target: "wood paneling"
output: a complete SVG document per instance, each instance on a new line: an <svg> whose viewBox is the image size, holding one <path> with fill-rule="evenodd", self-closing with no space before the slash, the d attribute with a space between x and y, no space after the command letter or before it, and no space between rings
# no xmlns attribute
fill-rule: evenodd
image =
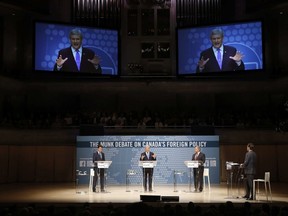
<svg viewBox="0 0 288 216"><path fill-rule="evenodd" d="M8 150L9 150L8 146L0 146L0 183L6 182L7 180L9 165L9 157Z"/></svg>
<svg viewBox="0 0 288 216"><path fill-rule="evenodd" d="M75 173L76 167L75 169L76 153L76 147L68 146L60 146L55 148L55 160L54 164L55 168L54 172L55 176L54 181L57 182L69 182L74 181L75 177Z"/></svg>
<svg viewBox="0 0 288 216"><path fill-rule="evenodd" d="M18 162L19 147L14 145L9 145L7 154L9 158L8 171L8 182L17 182L18 178L18 169L19 171Z"/></svg>
<svg viewBox="0 0 288 216"><path fill-rule="evenodd" d="M39 146L34 148L36 148L36 165L35 163L36 174L35 178L36 182L52 182L54 181L55 159L54 155L56 150L56 147L48 146Z"/></svg>
<svg viewBox="0 0 288 216"><path fill-rule="evenodd" d="M34 146L20 146L17 158L18 166L18 182L33 182L37 179L36 176L36 153L37 153Z"/></svg>

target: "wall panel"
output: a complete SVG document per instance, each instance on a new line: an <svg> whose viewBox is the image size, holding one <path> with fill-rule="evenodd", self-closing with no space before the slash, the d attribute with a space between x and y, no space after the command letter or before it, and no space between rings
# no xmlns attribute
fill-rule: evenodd
<svg viewBox="0 0 288 216"><path fill-rule="evenodd" d="M269 158L271 158L275 157L277 160L276 166L274 167L273 168L273 172L278 171L278 180L282 182L288 182L287 162L287 159L288 145L278 145L276 148L276 151L274 157L273 155L269 155ZM286 143L288 144L288 142Z"/></svg>
<svg viewBox="0 0 288 216"><path fill-rule="evenodd" d="M19 152L19 146L13 145L9 145L9 153L8 151L9 156L9 160L8 169L9 169L8 176L8 182L17 182L18 178L18 172L19 168L18 166L18 162L19 156L18 158Z"/></svg>
<svg viewBox="0 0 288 216"><path fill-rule="evenodd" d="M7 182L8 171L9 157L9 153L8 155L9 149L9 147L7 146L0 146L0 183L4 183Z"/></svg>
<svg viewBox="0 0 288 216"><path fill-rule="evenodd" d="M76 147L72 146L60 146L58 147L54 147L55 149L54 156L55 154L55 158L54 167L55 165L54 172L54 176L55 174L54 181L57 182L69 182L74 181L75 177L74 175L75 173L75 169Z"/></svg>
<svg viewBox="0 0 288 216"><path fill-rule="evenodd" d="M54 180L54 170L55 166L54 159L55 161L54 155L55 151L55 147L51 146L38 146L40 147L36 147L36 163L34 164L36 172L35 173L35 180L38 182L53 182Z"/></svg>
<svg viewBox="0 0 288 216"><path fill-rule="evenodd" d="M21 182L34 182L36 179L36 166L35 168L36 160L36 147L34 146L19 146L18 159L18 181Z"/></svg>

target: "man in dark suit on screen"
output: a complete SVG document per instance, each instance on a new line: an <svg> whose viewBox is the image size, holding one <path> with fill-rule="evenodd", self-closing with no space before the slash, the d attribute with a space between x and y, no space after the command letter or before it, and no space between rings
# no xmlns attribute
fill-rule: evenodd
<svg viewBox="0 0 288 216"><path fill-rule="evenodd" d="M196 71L197 73L206 72L234 71L245 70L245 67L243 62L242 59L244 56L241 52L237 51L236 48L235 48L231 46L223 45L223 41L224 35L223 31L220 29L214 29L211 33L210 38L212 45L212 47L208 49L201 52L200 58Z"/></svg>
<svg viewBox="0 0 288 216"><path fill-rule="evenodd" d="M245 198L248 200L252 200L254 199L253 194L253 183L254 177L256 173L256 164L257 156L255 152L254 151L254 144L252 143L248 143L247 146L247 152L245 156L245 159L243 164L241 164L241 167L244 168L244 172L246 179L246 194L242 197Z"/></svg>
<svg viewBox="0 0 288 216"><path fill-rule="evenodd" d="M143 168L143 180L144 190L147 191L147 181L149 186L149 191L152 191L152 184L153 172L153 168ZM140 161L147 161L156 160L156 154L150 151L150 146L148 145L145 146L145 150L142 154L141 152ZM148 178L148 182L147 180Z"/></svg>
<svg viewBox="0 0 288 216"><path fill-rule="evenodd" d="M71 46L67 48L65 48L59 51L55 66L54 67L54 71L78 72L83 72L101 74L102 72L100 64L100 60L98 56L91 50L82 46L82 41L83 37L81 31L78 29L72 29L69 35Z"/></svg>
<svg viewBox="0 0 288 216"><path fill-rule="evenodd" d="M98 168L97 163L95 162L100 161L105 161L105 154L103 152L103 146L99 144L98 147L97 151L93 153L93 162L95 166L94 167L93 188L92 186L93 192L96 192L96 187L98 179L98 174L100 178L100 184L101 192L104 192L104 172L105 172L104 168Z"/></svg>
<svg viewBox="0 0 288 216"><path fill-rule="evenodd" d="M203 190L203 181L204 165L206 158L205 154L201 152L201 148L198 146L197 145L194 149L195 153L192 156L192 160L198 161L199 165L198 168L193 168L193 172L194 182L195 192L200 191L198 192L202 192Z"/></svg>

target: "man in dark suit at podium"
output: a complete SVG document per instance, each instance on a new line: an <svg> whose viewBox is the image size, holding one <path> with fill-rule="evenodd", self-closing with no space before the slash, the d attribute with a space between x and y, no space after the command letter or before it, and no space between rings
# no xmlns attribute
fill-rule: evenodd
<svg viewBox="0 0 288 216"><path fill-rule="evenodd" d="M144 190L147 191L147 180L148 178L149 191L152 191L152 184L153 172L153 168L143 168L143 178ZM145 146L145 150L142 154L141 152L140 161L147 161L156 160L156 154L150 151L150 146L148 145Z"/></svg>
<svg viewBox="0 0 288 216"><path fill-rule="evenodd" d="M198 146L197 145L194 149L195 153L192 156L192 160L200 162L198 168L193 168L193 172L194 182L195 192L200 191L198 192L202 192L203 188L203 179L204 165L206 158L205 154L201 152L201 148Z"/></svg>
<svg viewBox="0 0 288 216"><path fill-rule="evenodd" d="M54 67L54 71L78 72L85 72L92 73L101 74L101 70L100 61L99 57L91 50L82 46L82 42L83 36L80 30L78 29L72 29L69 35L70 42L71 46L67 48L65 48L59 51L55 66Z"/></svg>
<svg viewBox="0 0 288 216"><path fill-rule="evenodd" d="M100 178L100 184L101 192L104 192L104 168L98 168L97 163L94 162L101 161L105 161L105 154L103 152L103 146L99 144L98 147L97 151L93 153L93 162L95 166L94 167L93 187L93 192L96 192L96 187L98 179L98 174Z"/></svg>
<svg viewBox="0 0 288 216"><path fill-rule="evenodd" d="M246 193L244 197L242 198L246 198L248 200L252 200L254 199L253 194L253 184L254 176L256 173L256 164L257 156L255 152L254 151L254 144L252 143L248 143L247 146L247 152L245 156L245 160L243 164L241 164L241 167L244 168L244 173L246 177Z"/></svg>

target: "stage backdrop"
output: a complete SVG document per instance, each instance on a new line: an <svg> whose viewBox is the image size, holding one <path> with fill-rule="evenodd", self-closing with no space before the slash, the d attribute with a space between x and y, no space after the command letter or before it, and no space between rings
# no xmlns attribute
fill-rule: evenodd
<svg viewBox="0 0 288 216"><path fill-rule="evenodd" d="M218 185L220 181L219 174L219 136L213 136L211 136L77 136L77 140L76 179L82 184L89 184L90 169L94 167L92 162L93 152L97 151L98 144L103 145L103 150L106 160L110 160L113 162L107 172L107 185L126 185L126 176L127 170L134 170L137 174L129 177L130 185L142 185L142 168L137 165L140 158L140 155L144 150L145 145L151 145L151 151L157 155L157 165L154 169L154 185L174 184L174 170L183 171L183 175L177 175L177 184L188 184L189 180L189 169L185 166L184 161L191 160L195 145L202 147L202 152L206 154L206 160L205 167L209 167L210 171L210 182Z"/></svg>

